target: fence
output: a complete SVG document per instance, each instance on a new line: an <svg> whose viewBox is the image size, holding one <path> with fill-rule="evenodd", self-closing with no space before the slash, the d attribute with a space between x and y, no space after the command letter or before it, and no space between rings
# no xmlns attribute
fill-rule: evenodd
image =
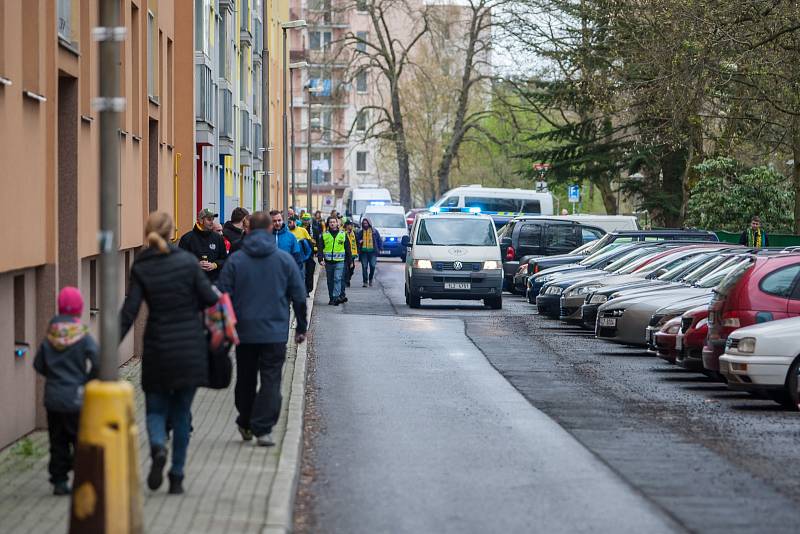
<svg viewBox="0 0 800 534"><path fill-rule="evenodd" d="M779 247L800 246L800 236L787 234L773 234L769 233L769 243L770 247ZM715 231L720 241L738 244L740 239L741 233L737 233L724 231Z"/></svg>

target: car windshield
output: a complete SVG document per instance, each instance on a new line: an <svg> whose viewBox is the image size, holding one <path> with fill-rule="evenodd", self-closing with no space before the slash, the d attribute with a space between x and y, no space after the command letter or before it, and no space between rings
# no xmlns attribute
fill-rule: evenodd
<svg viewBox="0 0 800 534"><path fill-rule="evenodd" d="M653 264L661 263L663 259L649 261L654 257L662 253L662 250L654 250L650 249L651 253L644 256L638 261L634 261L620 268L616 272L616 274L629 274L635 272L638 274L644 272L644 269L650 269ZM646 262L650 261L650 263Z"/></svg>
<svg viewBox="0 0 800 534"><path fill-rule="evenodd" d="M671 281L681 278L682 275L687 275L710 260L713 261L716 257L712 254L702 254L688 257L686 261L679 262L667 268L669 270L657 277L658 280Z"/></svg>
<svg viewBox="0 0 800 534"><path fill-rule="evenodd" d="M353 200L353 214L363 214L367 207L371 205L375 206L386 205L391 204L391 199L372 199L368 200Z"/></svg>
<svg viewBox="0 0 800 534"><path fill-rule="evenodd" d="M398 213L367 213L364 217L368 219L374 227L381 228L407 228L406 220L404 216Z"/></svg>
<svg viewBox="0 0 800 534"><path fill-rule="evenodd" d="M421 221L418 233L416 244L432 246L450 246L454 245L467 246L493 246L497 244L494 224L484 218L477 219L445 217L443 218L428 218Z"/></svg>
<svg viewBox="0 0 800 534"><path fill-rule="evenodd" d="M715 291L718 296L726 296L730 291L739 281L747 270L751 268L755 263L755 258L749 257L748 258L740 259L740 261L727 270L724 277L720 279Z"/></svg>
<svg viewBox="0 0 800 534"><path fill-rule="evenodd" d="M724 256L718 256L701 265L684 276L681 281L688 284L693 284L705 276L719 268L724 268L736 261L736 257Z"/></svg>
<svg viewBox="0 0 800 534"><path fill-rule="evenodd" d="M631 251L614 261L604 268L605 271L611 272L615 272L620 269L627 266L636 259L641 258L648 255L652 255L654 252L653 248L647 247L640 247ZM641 263L639 262L635 262L635 266Z"/></svg>
<svg viewBox="0 0 800 534"><path fill-rule="evenodd" d="M588 266L600 261L603 261L617 254L621 253L620 247L624 246L624 250L632 247L633 245L629 243L620 243L614 242L593 252L586 258L577 263L581 265Z"/></svg>
<svg viewBox="0 0 800 534"><path fill-rule="evenodd" d="M720 283L724 280L728 283L727 288L722 289L729 289L739 280L741 276L753 263L755 259L749 258L736 258L735 261L715 270L698 281L694 286L704 288L712 288L717 287L717 292L721 293L720 288L726 284Z"/></svg>

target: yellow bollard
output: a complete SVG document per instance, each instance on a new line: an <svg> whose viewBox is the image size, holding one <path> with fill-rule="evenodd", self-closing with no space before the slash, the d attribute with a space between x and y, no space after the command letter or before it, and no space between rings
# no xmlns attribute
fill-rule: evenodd
<svg viewBox="0 0 800 534"><path fill-rule="evenodd" d="M138 434L134 416L133 387L125 381L107 382L93 380L86 385L83 408L81 414L76 454L69 533L74 534L138 534L142 532L141 495L139 487L137 454Z"/></svg>

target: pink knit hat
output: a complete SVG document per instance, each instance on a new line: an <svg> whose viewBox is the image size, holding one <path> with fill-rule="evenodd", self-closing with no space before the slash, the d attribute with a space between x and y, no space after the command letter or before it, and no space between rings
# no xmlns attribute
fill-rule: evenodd
<svg viewBox="0 0 800 534"><path fill-rule="evenodd" d="M76 287L68 286L61 289L58 296L58 306L59 314L80 316L82 313L84 302L80 292Z"/></svg>

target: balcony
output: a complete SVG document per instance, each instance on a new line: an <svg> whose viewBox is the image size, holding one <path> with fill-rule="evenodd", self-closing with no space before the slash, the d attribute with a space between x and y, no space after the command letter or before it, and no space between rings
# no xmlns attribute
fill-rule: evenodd
<svg viewBox="0 0 800 534"><path fill-rule="evenodd" d="M329 8L327 9L311 9L308 11L307 20L310 29L346 29L350 27L350 14L349 10L336 11Z"/></svg>

